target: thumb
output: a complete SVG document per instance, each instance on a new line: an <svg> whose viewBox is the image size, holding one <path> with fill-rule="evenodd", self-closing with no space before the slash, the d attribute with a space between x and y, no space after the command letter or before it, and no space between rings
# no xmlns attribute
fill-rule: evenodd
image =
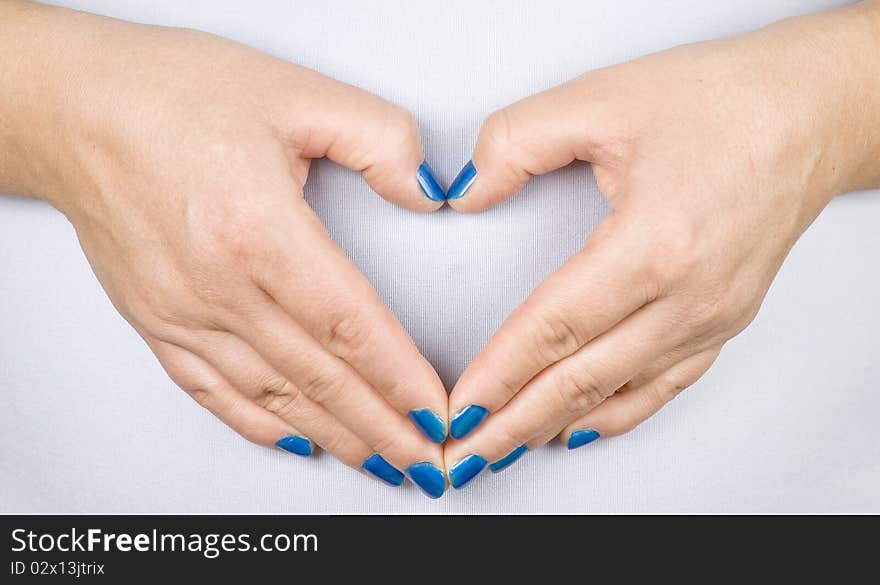
<svg viewBox="0 0 880 585"><path fill-rule="evenodd" d="M283 92L283 103L278 108L281 129L293 157L292 168L304 183L309 159L326 157L338 164L361 173L371 188L386 200L415 211L432 211L443 205L445 194L424 157L418 125L412 113L359 88L342 83L301 67L295 67L290 82L290 92Z"/></svg>
<svg viewBox="0 0 880 585"><path fill-rule="evenodd" d="M575 160L594 161L597 150L601 104L596 100L586 77L581 77L498 110L486 119L480 131L472 157L449 186L448 195L449 204L458 211L475 212L498 204L512 196L522 188L531 176L544 174L567 165Z"/></svg>

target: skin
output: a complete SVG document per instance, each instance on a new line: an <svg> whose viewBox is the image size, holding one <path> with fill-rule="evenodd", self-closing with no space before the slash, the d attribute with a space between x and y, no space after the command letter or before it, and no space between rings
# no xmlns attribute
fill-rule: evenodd
<svg viewBox="0 0 880 585"><path fill-rule="evenodd" d="M0 5L0 55L13 55L0 66L0 86L17 90L0 92L0 191L44 199L70 219L92 268L117 309L144 338L170 376L198 402L252 442L270 446L286 435L304 435L353 468L376 452L400 470L425 460L443 469L442 447L427 440L405 416L413 408L428 408L446 418L447 396L439 377L365 279L330 238L302 197L311 159L324 157L361 173L370 187L390 201L415 211L432 211L440 205L424 198L415 176L423 157L417 125L409 113L363 91L223 39L194 31L143 26L30 3L4 0Z"/></svg>
<svg viewBox="0 0 880 585"><path fill-rule="evenodd" d="M609 437L628 431L704 374L727 341L750 323L791 246L835 194L880 185L880 64L869 59L880 47L880 2L867 2L845 10L787 21L740 38L685 46L587 75L503 109L486 120L473 155L478 177L464 197L449 203L460 212L477 212L513 196L532 175L547 173L577 160L588 161L613 210L574 258L553 275L510 317L464 373L447 401L441 382L391 313L324 230L301 196L311 159L325 157L361 173L374 190L388 200L418 212L439 207L422 196L414 177L423 156L413 116L370 94L225 40L193 31L141 26L15 0L0 1L0 56L0 86L17 88L0 94L0 191L43 199L67 215L97 276L119 311L145 339L175 382L247 439L268 446L287 434L305 435L354 468L375 451L400 470L422 460L447 468L474 452L494 462L523 443L532 448L587 427ZM472 434L443 448L425 439L404 417L411 408L430 408L445 418L471 403L485 406L493 413Z"/></svg>
<svg viewBox="0 0 880 585"><path fill-rule="evenodd" d="M585 247L549 278L508 318L462 375L449 398L451 415L473 403L487 408L491 415L469 435L446 446L447 468L473 452L494 463L522 444L534 449L558 435L564 443L575 430L594 429L604 437L627 433L707 372L726 342L750 324L790 248L835 194L880 186L880 65L880 2L868 2L839 11L784 21L743 37L684 46L583 76L499 110L485 121L472 156L478 175L465 196L449 203L460 212L477 212L512 197L531 176L547 173L577 160L591 162L594 176L613 209L587 240Z"/></svg>

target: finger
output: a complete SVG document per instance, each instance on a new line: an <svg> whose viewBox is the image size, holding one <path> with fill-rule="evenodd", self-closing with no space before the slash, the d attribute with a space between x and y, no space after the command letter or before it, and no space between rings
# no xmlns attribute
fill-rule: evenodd
<svg viewBox="0 0 880 585"><path fill-rule="evenodd" d="M497 204L518 192L532 175L539 175L564 167L576 159L587 161L604 160L603 153L596 147L602 117L599 103L591 101L591 89L583 77L535 95L499 110L488 117L481 128L472 157L450 185L447 193L449 204L458 211L475 212Z"/></svg>
<svg viewBox="0 0 880 585"><path fill-rule="evenodd" d="M408 334L385 304L379 298L370 284L345 255L343 251L331 241L313 213L303 204L295 227L280 248L284 250L309 250L306 260L281 252L257 277L257 282L284 310L299 325L327 351L345 361L396 410L409 418L424 435L438 444L447 438L448 397L442 382L433 367L422 355Z"/></svg>
<svg viewBox="0 0 880 585"><path fill-rule="evenodd" d="M312 453L312 443L307 434L289 422L260 407L239 392L209 364L194 354L174 345L158 341L149 341L149 345L172 380L199 404L246 439L254 443L265 446L278 446L296 454L308 456Z"/></svg>
<svg viewBox="0 0 880 585"><path fill-rule="evenodd" d="M455 487L463 486L490 461L498 461L521 446L546 433L556 431L602 402L648 364L682 342L685 334L670 324L668 308L658 301L641 309L610 330L576 352L543 371L525 386L520 393L471 436L447 446L446 458L451 484Z"/></svg>
<svg viewBox="0 0 880 585"><path fill-rule="evenodd" d="M292 75L286 79L287 91L279 93L285 98L277 107L276 115L293 159L308 159L326 157L343 166L361 172L367 183L383 198L414 211L432 211L443 205L445 193L424 158L417 122L411 113L361 89L336 81L304 68L291 66Z"/></svg>
<svg viewBox="0 0 880 585"><path fill-rule="evenodd" d="M641 419L631 422L638 406L645 404L645 401L635 396L630 396L636 389L647 388L649 384L658 385L657 391L662 390L659 385L677 378L687 387L698 379L713 362L720 351L720 347L695 352L691 350L685 354L682 346L662 356L646 369L642 371L610 397L589 412L581 419L571 424L565 429L548 431L527 442L525 446L525 450L533 450L558 437L567 445L572 433L583 431L575 439L572 448L584 445L598 438L622 434L629 431L637 424L653 415L660 407L650 412L644 411ZM698 363L708 358L708 363L703 370L699 370ZM695 369L689 382L687 371L691 368ZM600 420L600 423L592 424L592 420ZM632 426L626 427L627 419Z"/></svg>
<svg viewBox="0 0 880 585"><path fill-rule="evenodd" d="M449 398L450 436L462 439L489 414L501 408L536 375L551 365L573 354L584 345L656 297L656 293L648 283L642 263L647 256L640 248L639 239L608 235L616 229L617 217L609 216L589 239L584 250L569 260L534 291L526 301L507 319L461 376Z"/></svg>
<svg viewBox="0 0 880 585"><path fill-rule="evenodd" d="M265 298L261 304L252 300L243 302L251 307L249 314L238 317L238 321L231 323L229 329L258 352L276 372L292 383L282 391L288 393L297 392L322 406L395 468L407 471L412 479L431 497L439 497L446 488L442 470L443 460L440 446L430 441L411 425L406 418L395 410L343 360L330 354L271 299Z"/></svg>
<svg viewBox="0 0 880 585"><path fill-rule="evenodd" d="M499 473L517 461L522 457L529 452L534 451L550 442L559 435L561 429L557 429L550 431L546 431L514 449L510 453L499 460L490 462L488 466L492 473Z"/></svg>
<svg viewBox="0 0 880 585"><path fill-rule="evenodd" d="M690 339L687 343L672 350L661 356L634 376L620 391L625 391L642 386L654 380L678 364L698 354L713 351L720 351L720 346L718 340L714 338Z"/></svg>
<svg viewBox="0 0 880 585"><path fill-rule="evenodd" d="M686 358L644 384L616 393L582 417L571 423L560 434L560 438L571 450L580 447L602 437L616 436L628 432L653 415L685 389L694 383L708 370L719 354L720 348L716 347Z"/></svg>
<svg viewBox="0 0 880 585"><path fill-rule="evenodd" d="M198 354L241 394L260 407L303 431L303 436L308 437L345 464L368 473L389 485L398 486L403 482L403 473L393 467L325 409L307 398L274 370L248 345L233 335L223 331L212 331L193 335L191 344L194 353ZM304 446L301 437L287 435L276 446L298 453Z"/></svg>

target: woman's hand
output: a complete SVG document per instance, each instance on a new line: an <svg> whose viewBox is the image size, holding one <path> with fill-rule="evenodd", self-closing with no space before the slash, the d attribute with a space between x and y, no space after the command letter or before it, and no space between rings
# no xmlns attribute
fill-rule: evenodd
<svg viewBox="0 0 880 585"><path fill-rule="evenodd" d="M630 430L695 381L710 367L724 344L751 322L789 249L834 194L880 183L880 99L877 51L880 47L878 3L869 3L843 11L788 21L737 39L685 46L587 75L498 111L483 126L472 159L449 189L450 204L460 211L478 211L512 196L533 175L546 173L576 160L591 161L596 181L613 208L578 254L552 275L510 316L460 378L450 398L451 436L464 439L447 445L446 460L452 485L459 488L490 463L496 471L559 434L570 448Z"/></svg>
<svg viewBox="0 0 880 585"><path fill-rule="evenodd" d="M225 40L193 31L141 26L27 3L11 2L3 5L2 55L18 56L0 65L0 168L0 189L43 197L67 215L95 272L116 307L147 342L171 377L201 404L251 441L309 455L312 440L347 464L399 486L405 469L434 498L445 490L441 442L446 434L447 396L436 373L368 283L331 239L302 197L311 159L325 157L361 173L372 188L388 200L416 211L431 211L442 205L442 193L426 169L416 123L407 112L365 92ZM425 430L424 435L407 419L408 415Z"/></svg>

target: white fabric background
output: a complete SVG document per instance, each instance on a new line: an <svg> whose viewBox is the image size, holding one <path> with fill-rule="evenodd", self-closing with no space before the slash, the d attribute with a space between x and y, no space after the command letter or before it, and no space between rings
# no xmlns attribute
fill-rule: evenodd
<svg viewBox="0 0 880 585"><path fill-rule="evenodd" d="M880 512L880 365L877 339L880 332L880 193L853 195L834 201L791 253L753 326L730 344L705 378L657 416L627 436L603 441L571 453L557 445L532 453L498 477L486 473L464 490L430 502L409 484L395 491L342 466L323 453L309 461L251 445L203 411L169 381L142 341L115 312L93 277L66 220L44 204L0 197L0 512L356 512L461 513L506 512ZM62 4L134 20L204 29L249 44L375 92L417 113L430 162L445 185L469 156L481 120L493 109L589 70L681 43L742 32L784 17L843 4L819 0L708 2L701 0L607 0L587 2L396 2L79 0ZM586 166L577 166L534 181L510 203L478 216L462 216L447 209L429 216L410 214L377 198L355 174L321 163L313 169L307 196L335 237L367 275L450 386L505 316L556 266L577 249L607 209Z"/></svg>

